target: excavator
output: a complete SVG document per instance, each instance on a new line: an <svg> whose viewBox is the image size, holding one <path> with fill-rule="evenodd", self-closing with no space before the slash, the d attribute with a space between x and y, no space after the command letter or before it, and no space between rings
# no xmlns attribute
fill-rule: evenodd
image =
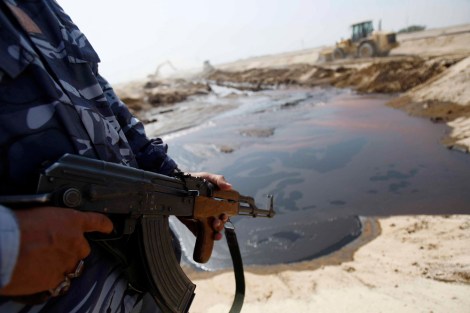
<svg viewBox="0 0 470 313"><path fill-rule="evenodd" d="M383 56L387 56L393 48L397 48L399 44L396 39L396 33L394 32L374 31L372 20L362 22L351 25L352 33L351 38L342 40L336 43L335 47L326 49L320 52L319 61L331 61L349 58L366 58Z"/></svg>

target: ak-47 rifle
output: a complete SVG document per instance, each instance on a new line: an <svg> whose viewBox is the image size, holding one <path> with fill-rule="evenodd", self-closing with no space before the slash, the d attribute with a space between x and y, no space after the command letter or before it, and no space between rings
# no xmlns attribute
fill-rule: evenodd
<svg viewBox="0 0 470 313"><path fill-rule="evenodd" d="M214 242L211 221L223 213L229 216L239 215L274 217L273 202L271 196L268 210L258 209L255 204L253 198L244 196L233 190L227 191L218 190L210 183L200 178L182 174L177 177L170 177L121 165L74 155L66 154L41 174L36 195L0 196L0 203L20 205L35 204L48 204L90 212L97 212L105 214L113 221L114 230L112 235L92 236L89 239L102 245L125 265L129 274L130 285L138 291L149 291L163 312L187 312L193 299L195 286L183 272L175 255L168 221L169 215L197 220L198 232L193 258L196 262L205 263L210 259ZM232 306L233 312L241 309L240 300L238 304Z"/></svg>

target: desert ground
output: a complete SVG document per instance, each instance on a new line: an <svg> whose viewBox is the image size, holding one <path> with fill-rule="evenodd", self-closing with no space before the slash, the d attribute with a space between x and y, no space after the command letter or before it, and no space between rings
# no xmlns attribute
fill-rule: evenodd
<svg viewBox="0 0 470 313"><path fill-rule="evenodd" d="M448 312L470 312L470 216L403 216L378 219L378 225L365 225L365 233L352 246L322 258L299 264L266 268L248 268L245 275L247 280L245 304L241 312L316 312L320 313L367 312L407 312L411 313ZM230 307L234 291L234 278L231 272L212 274L201 277L193 276L198 289L191 312L228 312ZM374 239L376 230L381 233ZM370 230L376 226L380 229ZM356 250L357 245L364 244Z"/></svg>
<svg viewBox="0 0 470 313"><path fill-rule="evenodd" d="M267 267L246 267L247 292L242 312L431 312L470 312L470 215L451 215L447 216L396 216L366 220L362 236L346 247L328 256L302 263ZM413 115L431 119L437 123L447 123L451 130L442 144L467 154L470 148L470 24L400 35L396 38L401 43L387 58L349 59L326 63L317 63L319 48L251 58L221 65L213 65L213 69L185 79L161 79L154 77L120 86L116 90L139 117L146 109L183 100L192 95L209 94L210 89L203 79L222 85L237 86L254 90L268 86L289 85L314 86L324 85L353 89L361 93L391 93L397 96L389 105ZM190 276L197 285L196 297L190 312L228 312L234 292L233 274L228 271L212 273L191 272Z"/></svg>

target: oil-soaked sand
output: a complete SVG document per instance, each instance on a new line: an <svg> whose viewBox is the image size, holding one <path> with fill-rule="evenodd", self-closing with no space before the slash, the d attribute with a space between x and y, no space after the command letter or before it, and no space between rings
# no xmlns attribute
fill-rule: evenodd
<svg viewBox="0 0 470 313"><path fill-rule="evenodd" d="M445 149L437 139L444 136L446 128L424 119L409 117L405 113L385 106L390 97L370 95L366 96L333 89L291 89L268 91L209 100L205 107L210 113L210 105L219 108L218 112L204 119L200 115L193 121L204 121L197 127L169 135L166 139L170 146L170 153L184 170L207 170L224 174L237 190L244 194L255 196L258 204L263 206L266 194L274 194L277 215L273 220L242 218L234 219L245 264L278 264L307 260L338 248L359 235L361 228L358 216L382 216L398 214L441 214L470 213L470 194L463 189L470 183L470 159L466 155ZM207 268L212 269L230 266L229 254L224 244L219 243ZM183 234L185 246L191 247L190 234ZM182 123L188 122L183 113Z"/></svg>

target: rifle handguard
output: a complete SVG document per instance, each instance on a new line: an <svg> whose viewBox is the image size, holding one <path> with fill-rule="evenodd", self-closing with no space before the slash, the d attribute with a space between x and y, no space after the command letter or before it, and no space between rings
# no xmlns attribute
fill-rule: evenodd
<svg viewBox="0 0 470 313"><path fill-rule="evenodd" d="M193 257L194 261L201 263L205 263L210 259L214 244L214 233L212 229L212 224L215 218L220 216L222 213L232 217L238 213L238 203L227 199L228 198L214 197L211 198L207 197L197 197L195 201L195 205L193 217L197 220L198 226L198 231ZM229 191L225 192L217 191L213 193L220 196L223 192L232 195L239 194L235 191Z"/></svg>

